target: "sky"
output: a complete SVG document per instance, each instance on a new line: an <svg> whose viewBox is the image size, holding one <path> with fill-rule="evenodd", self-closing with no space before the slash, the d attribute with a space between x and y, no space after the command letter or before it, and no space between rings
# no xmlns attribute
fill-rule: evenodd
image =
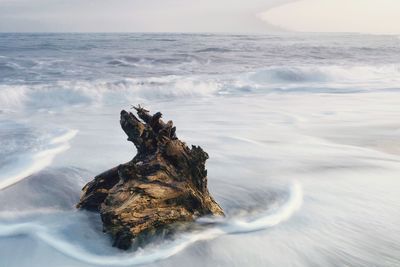
<svg viewBox="0 0 400 267"><path fill-rule="evenodd" d="M263 20L281 27L295 31L322 32L353 32L366 33L389 34L400 34L400 0L301 0L281 5L259 14L259 17Z"/></svg>
<svg viewBox="0 0 400 267"><path fill-rule="evenodd" d="M400 33L400 0L0 0L0 32L7 32L226 32L249 33L264 33L281 31L328 32L396 33Z"/></svg>

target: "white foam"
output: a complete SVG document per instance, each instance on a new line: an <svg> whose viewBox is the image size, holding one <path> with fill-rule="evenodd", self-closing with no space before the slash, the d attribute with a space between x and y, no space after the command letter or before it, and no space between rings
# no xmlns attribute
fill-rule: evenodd
<svg viewBox="0 0 400 267"><path fill-rule="evenodd" d="M53 138L50 142L50 144L59 144L66 143L75 137L78 132L78 130L70 130L66 132L66 133L59 136Z"/></svg>
<svg viewBox="0 0 400 267"><path fill-rule="evenodd" d="M24 86L8 86L0 85L0 105L1 109L12 109L14 108L23 106L27 98L26 91L26 87Z"/></svg>
<svg viewBox="0 0 400 267"><path fill-rule="evenodd" d="M301 207L303 199L302 188L298 182L294 182L291 188L289 198L285 204L274 211L262 215L255 219L249 220L230 220L224 227L225 231L229 233L234 233L256 231L260 230L277 225L282 222L290 218L294 212L298 210Z"/></svg>
<svg viewBox="0 0 400 267"><path fill-rule="evenodd" d="M90 81L60 81L53 84L43 84L27 86L9 85L0 86L0 106L4 109L13 109L18 110L26 108L37 109L59 108L80 105L111 104L125 102L134 102L138 100L169 99L180 97L206 97L220 94L243 93L251 93L257 90L266 91L262 89L292 88L301 90L303 87L310 88L314 86L322 86L328 93L331 88L339 88L350 90L357 88L364 91L372 88L375 90L391 88L395 85L400 83L400 66L393 64L382 66L274 66L263 68L253 72L230 77L200 76L177 76L173 75L158 77L130 78L111 81L100 80Z"/></svg>
<svg viewBox="0 0 400 267"><path fill-rule="evenodd" d="M222 84L218 81L201 77L197 78L176 76L171 75L163 77L153 77L137 79L128 78L120 80L110 81L60 81L54 84L43 84L27 86L10 85L4 86L0 86L0 106L4 109L12 109L16 110L29 109L45 109L60 108L79 105L89 105L119 103L133 100L144 99L168 99L178 97L212 96L221 89Z"/></svg>
<svg viewBox="0 0 400 267"><path fill-rule="evenodd" d="M213 239L223 235L257 231L275 226L289 219L301 206L303 197L302 193L302 189L299 183L295 182L291 187L288 200L281 206L273 210L261 215L254 219L237 219L215 220L208 220L208 222L215 222L214 226L202 231L195 232L182 235L172 242L167 242L161 246L148 249L143 249L133 253L121 253L115 256L102 256L91 253L71 243L60 238L50 229L33 222L14 224L0 224L0 236L13 236L22 234L32 236L44 242L60 252L68 256L86 263L107 266L132 266L150 263L170 257L180 252L192 244L199 241Z"/></svg>
<svg viewBox="0 0 400 267"><path fill-rule="evenodd" d="M0 175L0 191L18 182L43 169L51 164L53 160L56 155L65 151L70 148L68 141L72 139L78 132L75 130L70 130L65 133L50 140L49 145L43 148L36 153L28 153L19 155L15 162L11 165L5 167L1 170Z"/></svg>

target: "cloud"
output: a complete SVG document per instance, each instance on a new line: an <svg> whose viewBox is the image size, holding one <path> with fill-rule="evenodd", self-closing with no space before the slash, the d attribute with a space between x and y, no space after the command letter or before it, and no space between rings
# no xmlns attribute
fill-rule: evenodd
<svg viewBox="0 0 400 267"><path fill-rule="evenodd" d="M276 7L259 14L261 19L275 25L296 31L315 32L349 32L372 33L400 33L400 0L300 0L298 1L286 4Z"/></svg>
<svg viewBox="0 0 400 267"><path fill-rule="evenodd" d="M260 11L291 0L200 0L88 0L0 0L0 31L60 31L89 32L93 31L102 32L141 32L145 31L156 32L250 32L248 33L275 31L278 27L273 27L257 18L256 14Z"/></svg>

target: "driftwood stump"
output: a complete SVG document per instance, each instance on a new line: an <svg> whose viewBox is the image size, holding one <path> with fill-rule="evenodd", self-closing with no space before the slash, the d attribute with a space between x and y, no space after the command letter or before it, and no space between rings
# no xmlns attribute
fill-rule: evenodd
<svg viewBox="0 0 400 267"><path fill-rule="evenodd" d="M121 113L120 123L128 138L137 147L137 155L129 162L113 168L97 176L83 188L83 193L77 207L83 209L100 212L105 232L111 234L115 246L122 249L127 249L131 247L133 241L144 240L148 237L166 229L172 231L171 223L180 222L189 222L201 216L210 215L223 215L223 211L210 195L207 186L207 171L205 167L205 162L208 158L208 154L199 146L194 146L190 149L186 144L177 138L176 129L171 121L164 123L161 119L162 114L158 112L153 115L140 106L135 108L141 121L133 114L124 110Z"/></svg>

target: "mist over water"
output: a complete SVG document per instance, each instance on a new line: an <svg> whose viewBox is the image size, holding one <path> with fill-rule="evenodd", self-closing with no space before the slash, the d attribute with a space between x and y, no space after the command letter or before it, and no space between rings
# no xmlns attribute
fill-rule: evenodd
<svg viewBox="0 0 400 267"><path fill-rule="evenodd" d="M400 125L398 121L400 113L400 41L397 36L337 34L227 35L199 34L0 34L0 266L185 266L400 266L400 234L400 179ZM136 152L119 126L119 111L139 103L154 112L161 111L165 119L174 121L178 136L190 144L201 145L210 155L207 165L210 191L228 215L222 220L204 218L196 222L193 230L179 234L170 239L159 240L137 251L123 252L111 247L109 237L103 234L99 215L75 210L82 186L98 173L130 160Z"/></svg>

